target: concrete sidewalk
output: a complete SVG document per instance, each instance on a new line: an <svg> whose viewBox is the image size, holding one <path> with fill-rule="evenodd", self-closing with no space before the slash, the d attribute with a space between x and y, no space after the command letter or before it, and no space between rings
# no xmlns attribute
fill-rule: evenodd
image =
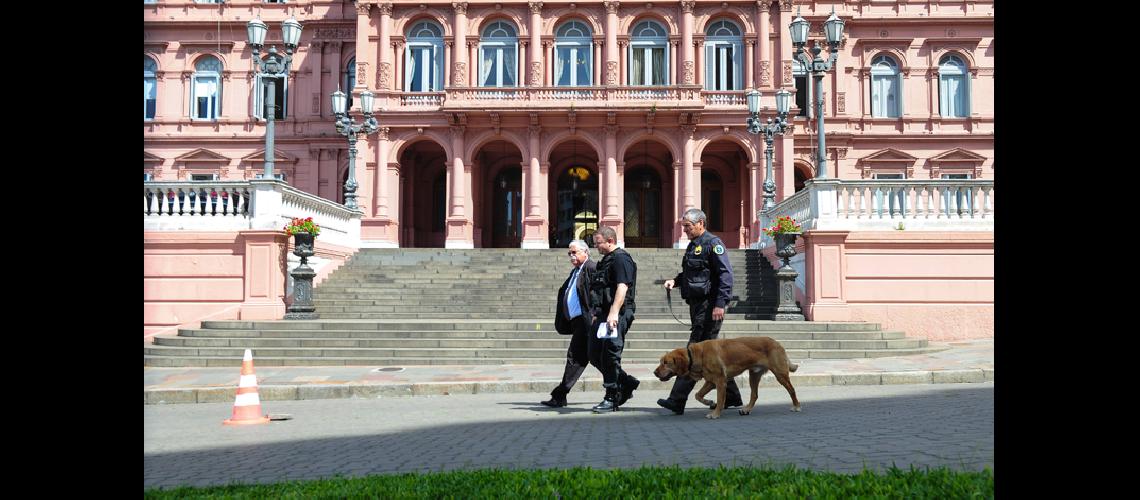
<svg viewBox="0 0 1140 500"><path fill-rule="evenodd" d="M561 381L564 365L475 365L283 367L256 367L256 351L254 361L261 399L267 401L355 398L517 392L548 392ZM892 357L851 359L792 359L800 368L791 377L795 386L922 384L941 383L985 382L994 380L994 344L992 339L954 342L931 342L930 346L944 346L946 350L928 354ZM201 403L233 402L240 373L240 368L166 368L144 367L144 404ZM642 382L640 389L658 390L671 388L674 381L660 382L651 373L657 364L623 364L624 369ZM588 367L572 393L589 393L594 397L602 393L601 377L596 369ZM761 381L761 387L777 385L773 377L767 373ZM747 387L747 376L740 376L736 382Z"/></svg>

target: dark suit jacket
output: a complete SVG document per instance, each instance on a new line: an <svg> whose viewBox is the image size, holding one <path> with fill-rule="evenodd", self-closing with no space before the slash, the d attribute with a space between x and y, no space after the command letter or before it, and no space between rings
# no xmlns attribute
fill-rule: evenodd
<svg viewBox="0 0 1140 500"><path fill-rule="evenodd" d="M593 314L589 302L589 284L592 280L597 264L593 259L589 259L582 266L582 270L579 274L576 286L579 301L587 323L591 321ZM557 307L555 321L555 328L558 333L564 335L569 335L573 332L570 322L566 317L566 293L571 278L569 275L560 288L557 297Z"/></svg>

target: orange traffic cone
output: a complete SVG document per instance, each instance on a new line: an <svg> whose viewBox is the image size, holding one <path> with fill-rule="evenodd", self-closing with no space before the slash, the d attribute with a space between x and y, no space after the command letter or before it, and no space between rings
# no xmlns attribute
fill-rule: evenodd
<svg viewBox="0 0 1140 500"><path fill-rule="evenodd" d="M231 419L224 420L224 425L247 425L268 423L270 419L262 414L256 378L254 371L251 349L246 349L244 354L239 385L237 391Z"/></svg>

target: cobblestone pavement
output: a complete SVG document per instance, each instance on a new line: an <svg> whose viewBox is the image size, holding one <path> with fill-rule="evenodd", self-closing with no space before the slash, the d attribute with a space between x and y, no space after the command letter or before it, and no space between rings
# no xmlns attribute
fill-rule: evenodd
<svg viewBox="0 0 1140 500"><path fill-rule="evenodd" d="M565 467L626 468L647 465L712 466L786 466L850 473L867 468L946 466L960 471L994 467L994 382L979 383L872 386L828 386L796 388L804 411L792 413L790 399L782 388L761 388L756 408L748 417L727 409L719 421L703 418L708 411L691 400L685 415L674 416L654 403L668 392L641 390L617 413L594 415L590 410L602 395L574 392L566 408L553 409L537 404L547 393L495 393L393 398L262 402L263 413L292 415L292 419L257 426L223 427L233 404L144 405L144 488L239 483L269 483L294 479L483 468L561 468Z"/></svg>

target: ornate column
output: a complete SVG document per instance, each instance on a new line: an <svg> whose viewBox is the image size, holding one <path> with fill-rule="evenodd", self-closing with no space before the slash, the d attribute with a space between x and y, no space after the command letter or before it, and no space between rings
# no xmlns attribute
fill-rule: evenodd
<svg viewBox="0 0 1140 500"><path fill-rule="evenodd" d="M694 167L693 162L694 138L696 126L691 124L681 125L682 137L684 141L682 163L682 174L684 185L681 213L690 208L695 208L694 180Z"/></svg>
<svg viewBox="0 0 1140 500"><path fill-rule="evenodd" d="M467 44L470 54L470 70L469 87L478 87L478 52L477 54L478 46L478 41L468 41Z"/></svg>
<svg viewBox="0 0 1140 500"><path fill-rule="evenodd" d="M445 50L443 51L444 63L443 67L445 72L441 81L445 87L452 85L452 79L457 76L455 69L452 64L454 60L453 54L457 49L454 45L454 41L450 40L445 40L444 42ZM444 89L436 89L440 91Z"/></svg>
<svg viewBox="0 0 1140 500"><path fill-rule="evenodd" d="M684 180L681 160L675 159L672 165L673 193L673 212L670 223L671 223L672 239L675 243L673 248L685 248L687 244L687 238L679 226L679 222L683 213L683 209L678 208L683 204L683 198L682 200Z"/></svg>
<svg viewBox="0 0 1140 500"><path fill-rule="evenodd" d="M464 148L465 125L451 125L450 129L452 144L452 161L449 179L450 187L449 214L447 221L446 248L474 248L469 232L469 222L465 207L466 203L466 173L462 156Z"/></svg>
<svg viewBox="0 0 1140 500"><path fill-rule="evenodd" d="M378 68L376 80L376 88L382 95L391 90L392 78L392 66L391 62L392 56L390 45L391 16L393 7L391 3L382 3L377 5L380 15L380 25L378 47ZM386 102L386 98L382 97L382 102Z"/></svg>
<svg viewBox="0 0 1140 500"><path fill-rule="evenodd" d="M746 55L745 60L746 64L744 81L747 88L753 88L755 80L754 66L755 48L756 41L748 38L746 41Z"/></svg>
<svg viewBox="0 0 1140 500"><path fill-rule="evenodd" d="M452 6L455 13L454 26L454 46L451 59L451 79L443 81L446 87L449 81L451 86L465 86L466 78L466 73L468 69L467 53L464 49L467 33L467 18L466 14L468 2L453 2Z"/></svg>
<svg viewBox="0 0 1140 500"><path fill-rule="evenodd" d="M375 205L372 212L374 217L381 218L389 218L387 177L388 176L389 135L390 127L379 127L377 137L378 143L376 161L376 173L374 181L374 198Z"/></svg>
<svg viewBox="0 0 1140 500"><path fill-rule="evenodd" d="M592 86L598 86L602 85L601 75L602 49L602 42L597 40L593 41L594 53L593 73Z"/></svg>
<svg viewBox="0 0 1140 500"><path fill-rule="evenodd" d="M770 42L771 28L770 11L772 8L771 0L761 0L756 3L759 21L758 42L759 70L757 88L772 88L772 54Z"/></svg>
<svg viewBox="0 0 1140 500"><path fill-rule="evenodd" d="M616 136L619 127L616 123L616 113L608 113L607 123L604 127L605 135L606 178L605 209L602 220L608 224L621 221L622 215L618 211L617 163L616 158L617 149L616 142Z"/></svg>
<svg viewBox="0 0 1140 500"><path fill-rule="evenodd" d="M325 43L318 41L314 41L310 43L310 57L313 57L312 66L313 72L310 87L314 90L313 95L316 109L312 110L312 116L322 118L325 116L326 107L323 105L326 94L323 86L323 50Z"/></svg>
<svg viewBox="0 0 1140 500"><path fill-rule="evenodd" d="M606 0L603 4L607 14L605 24L605 63L606 67L605 74L605 85L614 86L619 85L618 80L618 51L617 38L618 22L617 13L620 6L620 2Z"/></svg>
<svg viewBox="0 0 1140 500"><path fill-rule="evenodd" d="M677 52L678 52L679 41L675 40L669 40L670 48L670 67L674 73L670 77L670 82L675 85L680 83L682 80L682 69L677 62L679 57Z"/></svg>
<svg viewBox="0 0 1140 500"><path fill-rule="evenodd" d="M693 10L695 6L695 0L681 0L682 21L681 32L682 37L681 42L683 73L681 84L690 85L696 83L695 77L696 69L694 60L693 33L694 23Z"/></svg>
<svg viewBox="0 0 1140 500"><path fill-rule="evenodd" d="M523 248L549 248L549 240L546 230L546 224L542 212L542 200L545 196L544 177L541 173L540 155L540 142L541 126L539 122L537 113L531 113L528 139L529 165L527 172L526 213L524 220Z"/></svg>
<svg viewBox="0 0 1140 500"><path fill-rule="evenodd" d="M630 43L626 40L618 41L619 49L619 76L620 76L618 85L622 85L625 86L630 84L630 77L628 74L628 53L627 48Z"/></svg>
<svg viewBox="0 0 1140 500"><path fill-rule="evenodd" d="M753 162L747 164L749 183L749 190L748 195L750 212L745 219L750 230L750 239L758 240L761 233L759 231L760 227L759 220L757 213L763 206L762 191L761 187L763 182L763 164L759 162ZM759 152L760 145L755 143L759 142L754 139L753 142ZM752 242L745 242L746 245Z"/></svg>
<svg viewBox="0 0 1140 500"><path fill-rule="evenodd" d="M403 41L395 41L390 44L394 55L393 88L398 91L404 91L406 85L403 73Z"/></svg>
<svg viewBox="0 0 1140 500"><path fill-rule="evenodd" d="M371 59L371 55L367 49L369 45L368 36L371 31L370 12L372 4L357 2L356 7L357 15L356 32L356 53L355 57L356 71L355 89L346 89L345 92L352 92L354 96L353 104L360 106L359 92L369 88L367 81ZM339 74L339 67L343 59L337 58L336 62L338 69L334 74Z"/></svg>
<svg viewBox="0 0 1140 500"><path fill-rule="evenodd" d="M530 11L530 21L529 25L530 37L530 44L529 85L534 87L543 86L542 58L541 45L541 13L543 5L541 1L532 1L527 3Z"/></svg>
<svg viewBox="0 0 1140 500"><path fill-rule="evenodd" d="M555 46L553 41L547 41L543 42L546 54L546 60L547 64L544 65L544 79L546 83L546 86L554 86L553 75L553 61L555 60L554 55Z"/></svg>
<svg viewBox="0 0 1140 500"><path fill-rule="evenodd" d="M780 35L780 43L778 49L777 56L773 60L780 61L779 74L779 83L773 83L773 88L794 88L794 79L792 73L792 57L794 52L794 48L791 42L789 27L792 17L792 0L780 0L780 23L778 27Z"/></svg>
<svg viewBox="0 0 1140 500"><path fill-rule="evenodd" d="M693 40L691 46L695 55L695 66L691 76L692 76L692 82L690 83L701 85L703 88L704 76L703 66L704 64L704 50L701 48L702 42L697 40Z"/></svg>

